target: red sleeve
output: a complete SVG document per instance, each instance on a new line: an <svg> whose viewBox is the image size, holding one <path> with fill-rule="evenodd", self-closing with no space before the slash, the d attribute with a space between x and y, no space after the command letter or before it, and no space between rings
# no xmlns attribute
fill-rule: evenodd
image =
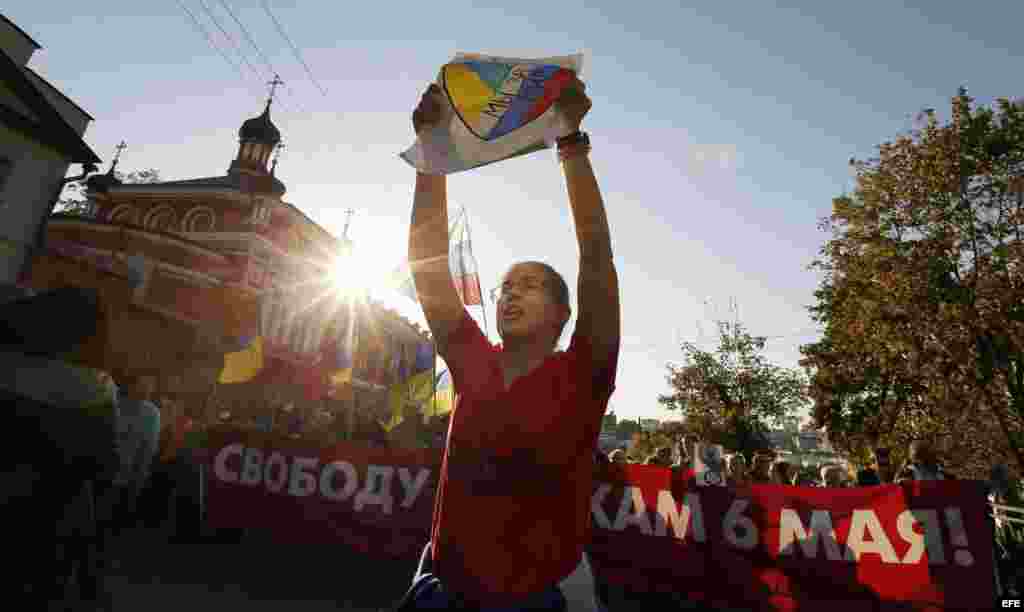
<svg viewBox="0 0 1024 612"><path fill-rule="evenodd" d="M448 338L445 353L441 355L449 368L454 386L462 393L477 386L486 384L490 375L495 349L486 338L476 322L464 308L462 320Z"/></svg>

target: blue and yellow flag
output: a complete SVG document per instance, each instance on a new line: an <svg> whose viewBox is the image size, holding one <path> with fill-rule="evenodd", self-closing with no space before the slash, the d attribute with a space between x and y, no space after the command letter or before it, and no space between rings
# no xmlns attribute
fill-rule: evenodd
<svg viewBox="0 0 1024 612"><path fill-rule="evenodd" d="M389 403L391 410L391 418L387 421L380 421L381 425L387 432L399 425L405 418L414 416L422 412L424 405L430 402L432 391L432 372L428 370L414 375L404 381L400 381L389 388Z"/></svg>
<svg viewBox="0 0 1024 612"><path fill-rule="evenodd" d="M429 407L429 416L438 416L449 413L455 409L455 392L450 373L447 369L438 376L436 388L435 396Z"/></svg>
<svg viewBox="0 0 1024 612"><path fill-rule="evenodd" d="M223 368L218 380L220 384L232 384L250 381L258 375L263 367L263 338L257 335L246 342L245 348L236 352L225 354Z"/></svg>
<svg viewBox="0 0 1024 612"><path fill-rule="evenodd" d="M416 350L413 367L414 374L426 371L432 371L434 367L434 348L432 344L428 342L424 342L417 345Z"/></svg>

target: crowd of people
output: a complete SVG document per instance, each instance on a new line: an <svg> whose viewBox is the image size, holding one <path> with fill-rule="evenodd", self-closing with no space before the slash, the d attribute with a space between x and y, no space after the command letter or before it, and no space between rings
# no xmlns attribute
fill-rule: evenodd
<svg viewBox="0 0 1024 612"><path fill-rule="evenodd" d="M327 446L342 442L381 447L391 447L443 449L450 419L448 414L428 417L410 416L407 422L413 426L413 436L400 436L394 429L390 430L381 423L382 419L372 412L358 410L352 415L329 409L321 409L304 416L291 402L271 402L259 415L243 417L238 416L226 409L217 411L210 420L194 419L189 426L191 432L199 434L216 426L227 427L243 431L259 432L290 440L307 442L314 445Z"/></svg>
<svg viewBox="0 0 1024 612"><path fill-rule="evenodd" d="M61 607L69 598L108 609L111 601L103 580L109 568L109 545L118 535L141 525L156 527L175 517L174 535L198 534L200 519L196 495L199 467L188 455L185 439L193 424L180 401L154 398L154 378L118 372L105 360L107 315L96 291L70 288L38 293L20 286L0 286L0 403L6 410L13 437L4 448L2 478L8 523L35 535L37 541L5 577L14 591L39 608Z"/></svg>
<svg viewBox="0 0 1024 612"><path fill-rule="evenodd" d="M933 446L923 440L911 444L908 462L896 469L891 462L891 454L888 449L879 448L874 451L871 464L857 469L829 462L812 468L788 461L775 451L754 451L749 466L744 453L725 454L721 468L724 482L732 487L752 483L770 483L796 486L842 488L872 486L918 480L955 480L956 476L944 468ZM645 458L632 455L626 448L618 448L600 456L598 460L620 465L631 464L655 465L683 471L691 469L691 461L685 443L675 446L661 446ZM992 502L1003 503L1015 500L1007 466L1000 464L993 467L990 481Z"/></svg>

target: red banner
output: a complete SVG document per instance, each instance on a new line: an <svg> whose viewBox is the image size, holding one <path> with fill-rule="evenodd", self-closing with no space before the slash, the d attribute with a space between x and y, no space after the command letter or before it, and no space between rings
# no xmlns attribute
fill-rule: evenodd
<svg viewBox="0 0 1024 612"><path fill-rule="evenodd" d="M994 597L992 533L985 519L986 502L981 482L972 481L931 481L866 488L834 489L757 485L739 489L693 486L693 481L656 466L603 467L592 498L593 535L587 550L595 576L640 592L675 592L721 605L774 610L827 609L831 612L871 609L977 609L990 607ZM233 432L211 435L208 516L212 526L268 529L289 540L342 542L369 554L416 558L428 536L440 458L436 451L374 449L341 444L327 449L302 448L302 444L250 433Z"/></svg>
<svg viewBox="0 0 1024 612"><path fill-rule="evenodd" d="M209 465L207 517L212 527L267 529L280 538L293 542L319 543L337 541L369 554L393 557L415 556L421 551L428 538L438 471L441 457L436 451L401 450L342 445L324 449L311 448L308 443L255 432L211 432L209 439Z"/></svg>

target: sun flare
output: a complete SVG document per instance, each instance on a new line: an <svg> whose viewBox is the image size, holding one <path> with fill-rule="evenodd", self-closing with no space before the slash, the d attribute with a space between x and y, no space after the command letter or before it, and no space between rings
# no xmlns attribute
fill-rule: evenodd
<svg viewBox="0 0 1024 612"><path fill-rule="evenodd" d="M330 283L338 294L348 297L363 297L384 292L391 288L394 264L389 265L388 254L378 247L365 243L353 247L352 251L337 258L331 267L329 274Z"/></svg>

